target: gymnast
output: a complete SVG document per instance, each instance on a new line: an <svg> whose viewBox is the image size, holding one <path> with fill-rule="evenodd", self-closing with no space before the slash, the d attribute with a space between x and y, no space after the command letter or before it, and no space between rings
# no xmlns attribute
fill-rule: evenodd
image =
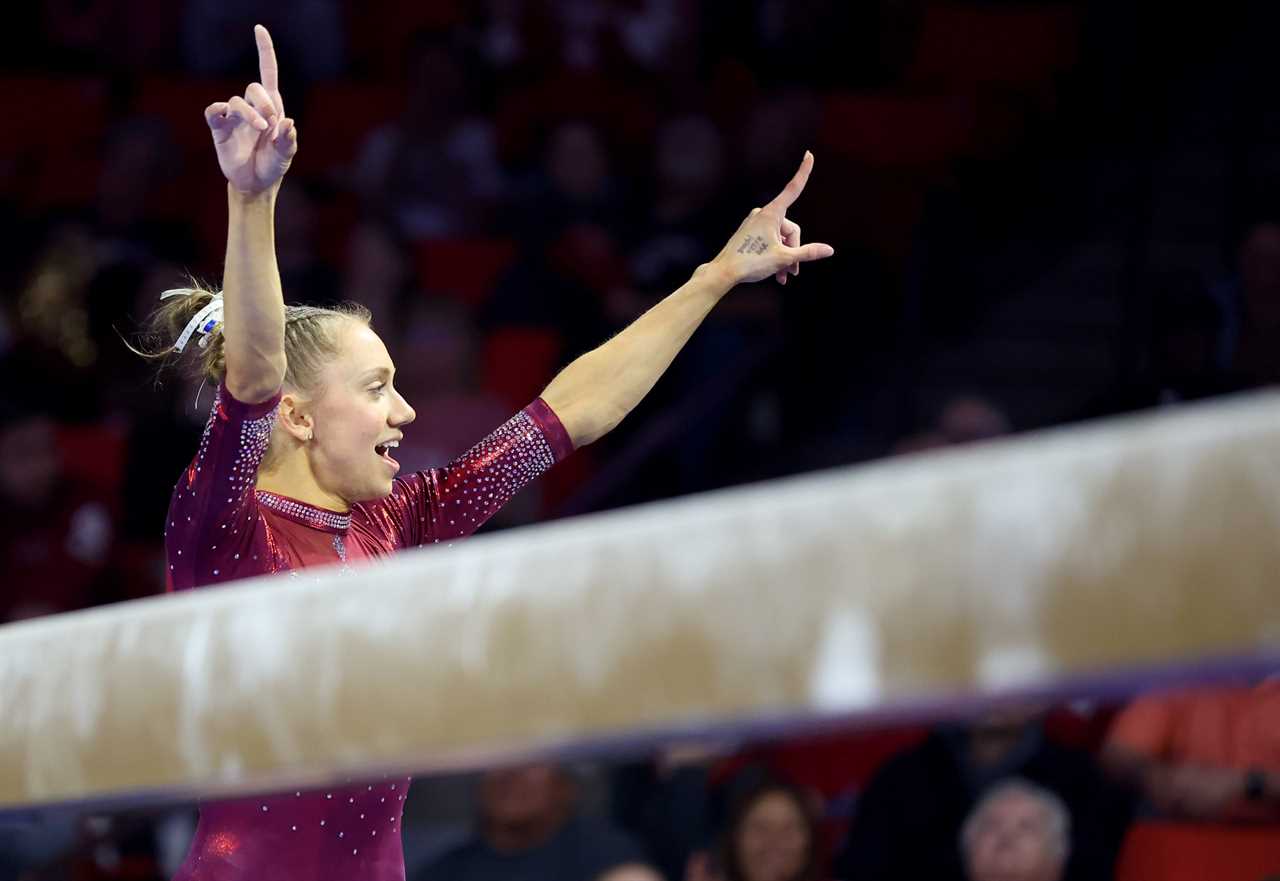
<svg viewBox="0 0 1280 881"><path fill-rule="evenodd" d="M715 304L739 283L796 275L801 264L833 255L830 245L800 243L800 227L784 215L803 190L814 160L807 152L796 174L774 201L751 212L717 257L697 268L689 280L608 342L574 360L534 401L461 457L444 467L398 477L394 450L417 414L394 387L395 368L367 310L354 304L330 309L284 304L274 248L274 209L279 186L298 149L298 129L285 112L270 34L256 27L261 82L205 111L221 169L228 182L228 240L222 292L194 287L165 292L150 325L157 344L143 353L171 362L186 360L218 389L197 454L176 485L164 527L168 589L186 590L269 573L290 573L325 564L345 567L398 550L469 535L505 504L516 491L573 451L610 431L637 405ZM399 827L409 778L387 778L315 790L203 803L194 840L177 878L181 881L295 881L299 879L403 881L404 869Z"/></svg>

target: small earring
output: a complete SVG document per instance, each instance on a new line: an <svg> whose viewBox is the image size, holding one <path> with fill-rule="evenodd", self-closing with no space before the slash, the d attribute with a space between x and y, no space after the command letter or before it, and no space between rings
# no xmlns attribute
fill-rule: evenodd
<svg viewBox="0 0 1280 881"><path fill-rule="evenodd" d="M307 432L306 436L306 440L308 441L312 440L313 436L313 431L309 429Z"/></svg>

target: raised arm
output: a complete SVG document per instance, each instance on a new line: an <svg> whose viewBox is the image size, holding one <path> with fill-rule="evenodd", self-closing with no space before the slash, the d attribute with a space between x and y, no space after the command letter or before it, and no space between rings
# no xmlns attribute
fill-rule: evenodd
<svg viewBox="0 0 1280 881"><path fill-rule="evenodd" d="M223 329L227 387L234 398L250 404L268 399L279 390L285 374L283 297L274 244L274 208L279 185L297 150L297 132L292 119L286 117L278 82L278 69L273 43L265 27L255 27L261 82L251 83L243 96L212 104L205 111L221 168L228 181L228 239L223 281Z"/></svg>
<svg viewBox="0 0 1280 881"><path fill-rule="evenodd" d="M835 250L824 243L800 244L800 227L785 215L803 190L813 165L813 155L807 151L798 171L783 191L767 205L753 210L716 258L696 269L691 279L606 343L575 360L556 377L540 396L559 418L576 448L592 442L614 428L646 395L717 302L739 283L760 281L773 275L783 285L788 275L797 275L800 263L831 257Z"/></svg>

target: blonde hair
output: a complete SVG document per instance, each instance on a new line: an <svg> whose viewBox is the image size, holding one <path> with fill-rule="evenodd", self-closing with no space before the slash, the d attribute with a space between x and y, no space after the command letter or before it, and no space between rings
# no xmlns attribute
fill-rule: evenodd
<svg viewBox="0 0 1280 881"><path fill-rule="evenodd" d="M166 291L165 298L147 321L136 345L129 346L132 351L148 360L159 361L161 371L171 366L182 368L215 384L223 382L226 372L224 341L220 325L198 341L193 337L180 353L174 349L175 343L185 327L220 292L191 278L189 286ZM352 320L367 326L371 323L371 314L366 307L351 302L332 307L285 305L285 344L286 370L284 382L287 387L303 392L314 391L322 365L339 353L339 343L337 331L343 321Z"/></svg>

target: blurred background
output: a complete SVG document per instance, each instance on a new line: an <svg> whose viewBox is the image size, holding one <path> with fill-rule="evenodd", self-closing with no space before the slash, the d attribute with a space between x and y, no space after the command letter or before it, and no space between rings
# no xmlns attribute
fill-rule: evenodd
<svg viewBox="0 0 1280 881"><path fill-rule="evenodd" d="M789 283L743 286L719 306L652 394L618 431L571 458L511 504L493 529L1264 386L1280 378L1280 116L1277 3L678 0L274 0L45 0L11 7L0 44L0 498L0 620L10 621L161 592L161 523L174 480L194 452L212 394L177 375L158 378L124 346L164 290L191 274L217 283L225 240L225 193L201 111L257 79L252 24L268 24L278 49L287 114L298 118L301 150L278 201L278 254L289 302L364 302L398 363L397 383L420 414L399 456L408 468L446 463L534 397L559 367L619 329L713 256L749 209L774 196L810 147L817 169L792 216L839 254ZM1280 876L1278 799L1245 794L1244 776L1280 773L1280 695L1271 681L1238 683L1130 707L1085 702L919 727L850 732L789 742L683 747L625 764L531 768L416 783L405 838L411 878L627 879L791 881L822 878L1137 879ZM12 818L0 825L0 878L164 878L181 858L194 814L188 809ZM1022 810L1040 831L1019 874L985 864L983 854L1007 852ZM1065 850L1052 841L1063 812L1073 820Z"/></svg>

